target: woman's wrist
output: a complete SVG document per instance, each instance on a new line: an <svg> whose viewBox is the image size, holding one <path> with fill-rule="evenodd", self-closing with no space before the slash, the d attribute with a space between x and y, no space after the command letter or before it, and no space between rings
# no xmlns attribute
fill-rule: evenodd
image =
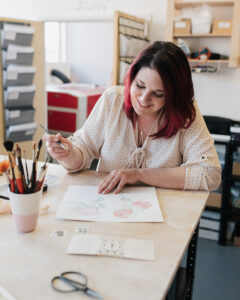
<svg viewBox="0 0 240 300"><path fill-rule="evenodd" d="M75 164L76 151L74 147L73 147L69 153L68 156L63 159L59 159L60 163L66 168L70 170L73 169L75 169L76 163Z"/></svg>

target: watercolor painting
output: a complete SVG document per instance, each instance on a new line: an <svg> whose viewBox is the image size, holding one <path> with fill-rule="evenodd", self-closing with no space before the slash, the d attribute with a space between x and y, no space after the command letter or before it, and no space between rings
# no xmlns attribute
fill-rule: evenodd
<svg viewBox="0 0 240 300"><path fill-rule="evenodd" d="M93 186L70 186L66 192L57 213L57 218L77 220L111 222L162 222L163 220L162 214L156 193L155 188L151 187L128 187L124 188L123 192L119 194L97 194L97 187Z"/></svg>

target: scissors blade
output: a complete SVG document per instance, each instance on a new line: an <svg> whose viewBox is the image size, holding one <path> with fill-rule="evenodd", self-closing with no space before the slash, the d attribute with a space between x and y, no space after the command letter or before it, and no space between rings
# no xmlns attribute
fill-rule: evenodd
<svg viewBox="0 0 240 300"><path fill-rule="evenodd" d="M103 297L93 290L89 288L87 288L84 292L88 295L92 297L94 297L98 299L103 299Z"/></svg>

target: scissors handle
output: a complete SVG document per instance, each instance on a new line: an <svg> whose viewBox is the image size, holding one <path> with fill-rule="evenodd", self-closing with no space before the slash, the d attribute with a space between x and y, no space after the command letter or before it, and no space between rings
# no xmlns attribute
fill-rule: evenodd
<svg viewBox="0 0 240 300"><path fill-rule="evenodd" d="M85 275L79 272L63 272L65 273L61 273L60 276L56 276L52 279L51 283L54 290L61 292L67 293L77 291L82 291L84 292L87 288L87 279ZM70 287L72 287L69 289L62 289L56 286L55 282L58 280L64 282L64 283ZM74 280L66 276L69 275L74 275L72 274L78 275L82 280L82 282Z"/></svg>
<svg viewBox="0 0 240 300"><path fill-rule="evenodd" d="M82 292L91 297L93 297L99 299L103 299L103 297L93 290L87 287L87 277L83 274L79 272L75 272L72 271L68 272L64 272L59 275L61 276L56 276L52 279L51 283L52 287L55 291L66 293L76 292L78 291ZM62 289L55 285L56 280L61 281L71 288L66 289ZM81 281L77 281L67 276L74 275L80 276L78 277L81 278Z"/></svg>

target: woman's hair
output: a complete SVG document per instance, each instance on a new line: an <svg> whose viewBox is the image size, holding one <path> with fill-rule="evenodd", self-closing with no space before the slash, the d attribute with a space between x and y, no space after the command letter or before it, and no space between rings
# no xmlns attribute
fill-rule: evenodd
<svg viewBox="0 0 240 300"><path fill-rule="evenodd" d="M157 133L151 136L156 138L161 137L169 138L177 133L180 128L188 128L194 120L196 114L193 102L194 93L191 72L187 58L183 51L172 42L167 42L157 41L150 45L137 56L127 73L124 80L124 109L128 117L133 123L135 126L136 115L132 105L130 93L131 85L134 79L141 68L147 67L157 71L162 80L165 93L165 104L163 109L164 115L164 121Z"/></svg>

